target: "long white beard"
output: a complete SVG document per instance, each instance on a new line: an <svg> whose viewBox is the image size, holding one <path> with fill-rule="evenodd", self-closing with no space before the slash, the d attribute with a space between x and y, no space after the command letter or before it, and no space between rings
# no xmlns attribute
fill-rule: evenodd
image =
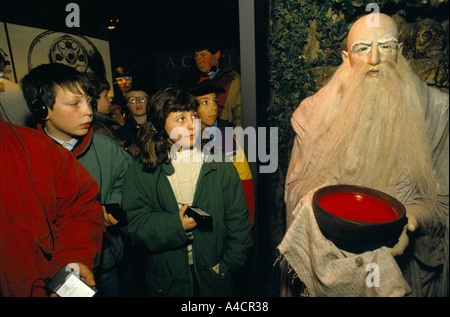
<svg viewBox="0 0 450 317"><path fill-rule="evenodd" d="M303 193L326 182L354 184L373 188L389 193L398 198L397 188L399 183L409 183L415 193L408 200L434 201L435 185L432 165L430 144L425 127L423 108L415 86L411 70L401 55L398 65L384 63L379 66L382 76L373 78L366 76L369 69L348 69L342 65L326 88L329 90L319 102L325 103L324 112L315 114L324 118L316 123L307 133L302 143L301 153L305 163L300 178L303 184Z"/></svg>

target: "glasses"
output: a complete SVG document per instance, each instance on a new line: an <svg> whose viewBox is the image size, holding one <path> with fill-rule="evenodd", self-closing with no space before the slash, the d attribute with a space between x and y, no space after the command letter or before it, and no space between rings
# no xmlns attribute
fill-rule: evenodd
<svg viewBox="0 0 450 317"><path fill-rule="evenodd" d="M128 81L132 81L132 77L118 77L114 79L116 80L114 81L119 82Z"/></svg>
<svg viewBox="0 0 450 317"><path fill-rule="evenodd" d="M134 104L139 102L141 103L145 103L149 100L148 99L147 97L131 97L127 99L127 102Z"/></svg>

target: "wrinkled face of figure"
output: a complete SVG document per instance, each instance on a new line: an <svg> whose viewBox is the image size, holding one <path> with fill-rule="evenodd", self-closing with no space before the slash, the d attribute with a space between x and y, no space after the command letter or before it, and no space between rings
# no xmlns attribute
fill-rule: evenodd
<svg viewBox="0 0 450 317"><path fill-rule="evenodd" d="M378 26L368 19L367 16L356 21L349 33L347 44L348 52L343 52L344 62L347 58L351 68L368 67L367 76L374 77L382 76L382 72L380 66L385 63L397 63L398 54L401 47L398 42L398 31L394 20L388 16L383 14L378 14Z"/></svg>

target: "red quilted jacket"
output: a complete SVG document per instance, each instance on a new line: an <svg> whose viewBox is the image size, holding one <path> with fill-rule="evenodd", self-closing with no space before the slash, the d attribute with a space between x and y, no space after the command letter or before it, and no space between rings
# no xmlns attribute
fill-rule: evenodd
<svg viewBox="0 0 450 317"><path fill-rule="evenodd" d="M14 126L20 138L20 142L11 125L0 120L0 296L46 296L42 279L53 276L63 265L73 262L82 262L93 270L95 258L100 251L104 226L101 206L97 201L98 185L71 153L62 147L55 145L51 139L36 130Z"/></svg>

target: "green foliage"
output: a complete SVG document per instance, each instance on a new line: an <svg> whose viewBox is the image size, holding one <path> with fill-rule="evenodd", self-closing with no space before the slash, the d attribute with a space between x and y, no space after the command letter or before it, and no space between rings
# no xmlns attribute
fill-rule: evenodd
<svg viewBox="0 0 450 317"><path fill-rule="evenodd" d="M341 16L348 18L364 12L367 4L374 0L335 0L331 1L295 0L272 0L271 15L271 27L269 32L268 41L270 55L269 76L272 92L272 100L267 110L267 120L271 126L279 127L279 153L284 153L280 156L279 165L283 177L286 173L289 161L289 155L294 137L290 122L293 111L298 107L300 101L313 94L317 91L317 81L311 70L313 67L336 66L341 63L341 43L347 36L350 26L345 18L335 18ZM304 56L304 49L308 41L308 34L313 22L316 28L315 32L319 47L316 58L309 60ZM377 2L381 9L389 0L382 0ZM416 2L420 0L410 0L407 2Z"/></svg>
<svg viewBox="0 0 450 317"><path fill-rule="evenodd" d="M309 69L316 66L338 62L335 56L320 53L315 61L307 61L303 53L303 49L308 39L308 30L312 21L316 20L318 25L322 26L318 33L322 31L321 38L330 39L322 41L318 38L322 52L328 52L338 45L338 41L334 42L330 38L337 36L341 38L346 35L339 34L346 30L345 23L337 25L333 24L332 18L325 16L330 7L327 0L317 6L314 1L288 0L273 0L271 14L272 24L268 40L270 52L269 79L273 93L271 103L267 110L267 118L269 122L279 128L279 153L289 153L291 148L294 135L290 123L290 119L294 110L298 107L300 101L314 93L317 85L315 78ZM283 176L286 172L289 160L289 155L280 155L279 167Z"/></svg>

